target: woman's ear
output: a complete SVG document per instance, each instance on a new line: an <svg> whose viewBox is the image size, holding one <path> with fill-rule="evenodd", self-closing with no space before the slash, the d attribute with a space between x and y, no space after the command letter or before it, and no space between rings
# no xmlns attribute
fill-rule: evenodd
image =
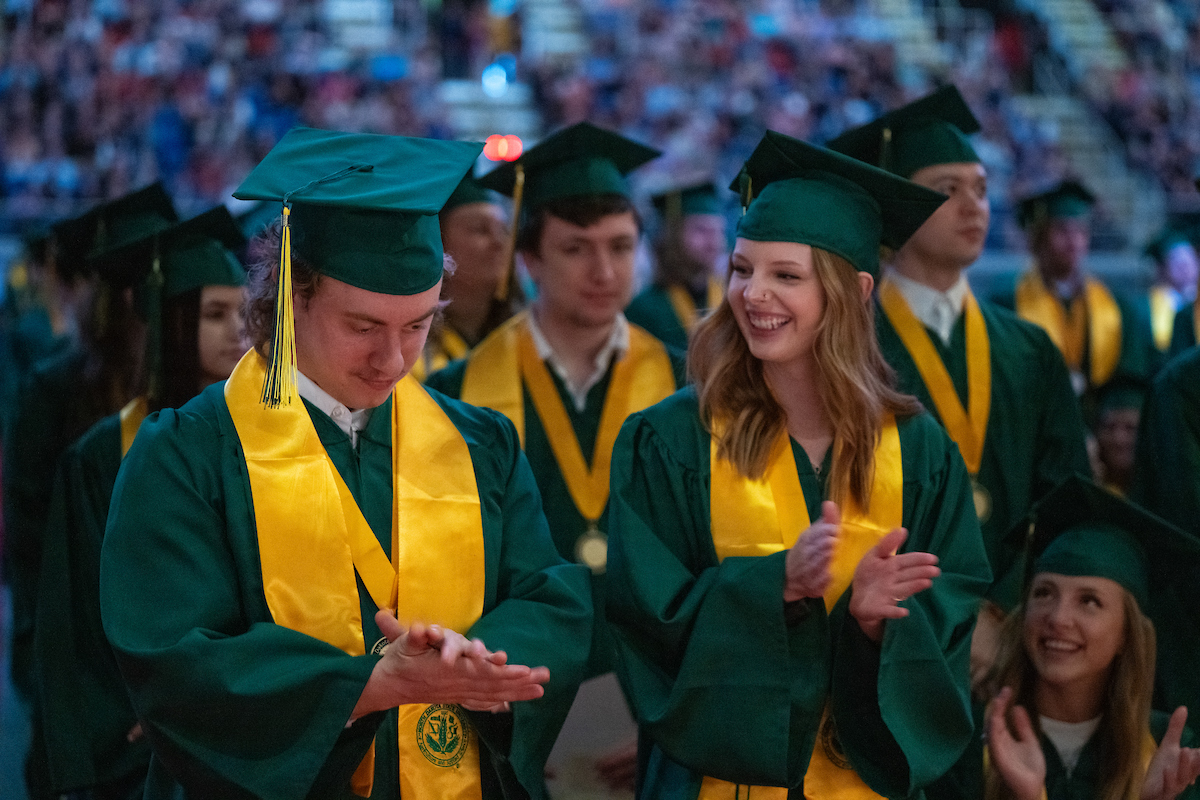
<svg viewBox="0 0 1200 800"><path fill-rule="evenodd" d="M875 283L874 278L870 273L860 271L858 274L862 299L864 303L869 303Z"/></svg>

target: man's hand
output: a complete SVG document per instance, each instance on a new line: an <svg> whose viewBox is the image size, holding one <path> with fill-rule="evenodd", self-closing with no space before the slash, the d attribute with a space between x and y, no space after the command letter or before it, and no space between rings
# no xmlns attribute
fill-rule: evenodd
<svg viewBox="0 0 1200 800"><path fill-rule="evenodd" d="M1186 706L1179 706L1171 716L1168 728L1147 769L1141 794L1142 800L1172 800L1195 782L1200 773L1200 749L1180 747L1180 742L1188 714Z"/></svg>
<svg viewBox="0 0 1200 800"><path fill-rule="evenodd" d="M801 533L794 545L788 551L785 564L785 580L783 598L785 602L794 602L808 597L821 598L832 580L830 568L840 522L840 511L835 503L826 500L822 505L822 517Z"/></svg>
<svg viewBox="0 0 1200 800"><path fill-rule="evenodd" d="M882 641L884 620L902 618L908 615L908 610L899 606L900 602L932 585L932 579L940 575L936 556L924 552L896 553L907 537L907 530L898 527L881 539L860 561L855 570L849 611L858 621L864 633L876 644Z"/></svg>
<svg viewBox="0 0 1200 800"><path fill-rule="evenodd" d="M375 667L351 716L351 721L370 713L412 703L458 704L470 710L505 711L510 702L535 699L543 695L542 687L549 679L548 668L508 664L504 651L490 652L479 639L469 640L458 633L440 626L415 623L406 631L387 610L380 610L374 620L390 643Z"/></svg>
<svg viewBox="0 0 1200 800"><path fill-rule="evenodd" d="M987 743L992 763L1018 800L1039 800L1043 795L1046 770L1045 758L1026 709L1021 706L1012 706L1012 715L1016 736L1010 731L1007 721L1009 707L1013 699L1012 687L1005 687L998 694L988 712L986 723Z"/></svg>

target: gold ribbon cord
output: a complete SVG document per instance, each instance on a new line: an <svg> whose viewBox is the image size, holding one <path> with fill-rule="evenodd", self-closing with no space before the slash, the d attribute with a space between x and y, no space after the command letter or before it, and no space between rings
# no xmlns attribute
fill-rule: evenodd
<svg viewBox="0 0 1200 800"><path fill-rule="evenodd" d="M666 288L669 300L676 316L684 330L690 333L701 317L689 291L684 286L673 285ZM723 297L724 289L720 282L711 277L707 283L706 294L706 313L715 309Z"/></svg>
<svg viewBox="0 0 1200 800"><path fill-rule="evenodd" d="M811 524L788 434L784 431L774 445L772 459L764 479L754 481L741 475L730 461L717 457L719 429L711 441L710 458L712 480L710 492L713 545L720 561L731 556L762 556L788 549ZM884 422L874 459L874 473L869 505L865 510L852 501L846 503L831 565L832 580L824 595L825 609L830 610L852 582L854 571L864 555L888 533L902 524L903 504L903 472L899 434L894 418L889 415ZM824 737L818 737L804 781L806 797L846 800L875 800L879 799L852 769L835 763L826 752ZM703 780L699 800L723 800L740 794L740 786L706 776ZM763 800L787 800L787 788L754 786L751 796Z"/></svg>
<svg viewBox="0 0 1200 800"><path fill-rule="evenodd" d="M312 636L357 656L365 653L356 571L378 608L396 608L398 620L406 627L418 619L465 633L482 614L485 579L483 532L479 497L469 450L455 426L415 379L404 378L393 390L392 427L393 510L390 560L321 443L307 411L301 403L266 410L258 400L265 375L265 361L252 350L240 362L225 385L225 396L247 464L262 565L264 594L275 623ZM404 798L481 798L477 743L459 707L415 704L399 708L399 786ZM374 747L353 775L354 793L369 797L374 779Z"/></svg>
<svg viewBox="0 0 1200 800"><path fill-rule="evenodd" d="M547 367L540 357L528 327L526 310L506 323L473 351L464 375L462 400L495 409L513 421L524 443L524 408L522 384L527 387L570 494L579 512L592 524L599 519L607 502L612 449L621 426L628 416L668 397L675 389L674 376L666 349L658 340L631 324L629 351L616 362L603 407L591 467L586 462L571 422Z"/></svg>
<svg viewBox="0 0 1200 800"><path fill-rule="evenodd" d="M1046 287L1037 272L1031 269L1018 281L1015 303L1018 316L1043 328L1062 353L1069 368L1078 372L1082 367L1085 343L1090 349L1090 385L1097 386L1107 382L1115 371L1121 355L1122 322L1119 308L1111 293L1104 285L1092 279L1087 279L1084 292L1064 311L1062 304Z"/></svg>
<svg viewBox="0 0 1200 800"><path fill-rule="evenodd" d="M914 315L903 295L893 282L884 277L880 287L880 303L885 313L913 360L922 379L932 398L940 419L951 437L959 447L969 472L974 478L980 470L990 411L991 387L990 346L985 323L976 298L968 290L964 305L966 340L967 382L967 409L964 408L948 371L923 324Z"/></svg>
<svg viewBox="0 0 1200 800"><path fill-rule="evenodd" d="M1150 317L1153 340L1156 348L1161 352L1166 352L1170 347L1175 317L1177 310L1174 296L1167 286L1155 285L1150 288L1148 295L1150 310Z"/></svg>
<svg viewBox="0 0 1200 800"><path fill-rule="evenodd" d="M139 396L130 401L119 411L119 418L121 433L121 454L122 460L128 452L142 423L147 415L148 406L146 396Z"/></svg>

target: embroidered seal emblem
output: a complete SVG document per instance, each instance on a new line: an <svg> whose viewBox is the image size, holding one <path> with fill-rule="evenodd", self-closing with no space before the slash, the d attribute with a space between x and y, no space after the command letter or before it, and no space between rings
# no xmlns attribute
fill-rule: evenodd
<svg viewBox="0 0 1200 800"><path fill-rule="evenodd" d="M458 705L438 704L429 706L418 720L416 727L416 736L419 749L429 762L440 767L456 767L466 753L470 737L470 729Z"/></svg>

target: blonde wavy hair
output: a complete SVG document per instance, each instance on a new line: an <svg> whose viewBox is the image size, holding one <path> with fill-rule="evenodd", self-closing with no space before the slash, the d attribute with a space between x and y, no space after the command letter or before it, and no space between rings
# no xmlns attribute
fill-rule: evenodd
<svg viewBox="0 0 1200 800"><path fill-rule="evenodd" d="M1105 697L1102 719L1095 735L1100 737L1100 765L1101 781L1097 800L1139 800L1144 779L1142 747L1150 717L1156 658L1156 636L1152 622L1144 615L1132 594L1122 588L1126 640L1115 659ZM984 698L991 699L1005 686L1013 688L1014 704L1022 705L1029 713L1035 732L1041 733L1035 697L1038 674L1023 644L1026 604L1022 603L1010 614L1001 630L999 651L994 666L982 685ZM984 800L1012 800L1015 796L994 768L986 777Z"/></svg>
<svg viewBox="0 0 1200 800"><path fill-rule="evenodd" d="M873 303L863 301L857 270L845 259L825 250L812 247L813 268L825 292L825 305L813 347L821 378L820 397L834 428L834 446L829 498L840 505L850 497L863 509L869 502L874 469L874 453L887 411L901 418L921 412L921 404L914 398L895 390L895 373L883 358L875 334ZM786 415L763 376L762 362L751 354L726 297L714 312L697 326L688 350L688 369L698 392L701 418L709 433L718 436L718 456L727 459L745 476L756 480L765 474L776 442L787 427ZM720 433L714 434L714 420L721 420Z"/></svg>

